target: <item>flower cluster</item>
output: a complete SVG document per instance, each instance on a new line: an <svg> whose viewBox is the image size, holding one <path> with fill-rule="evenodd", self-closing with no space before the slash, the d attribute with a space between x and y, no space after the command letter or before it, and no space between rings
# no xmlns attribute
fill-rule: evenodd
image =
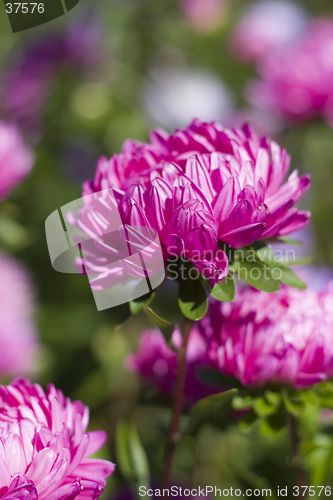
<svg viewBox="0 0 333 500"><path fill-rule="evenodd" d="M83 500L92 500L98 498L105 485L105 479L114 471L114 465L108 461L87 458L102 446L106 438L105 432L100 431L86 432L89 419L89 410L79 401L72 402L50 384L46 394L41 387L24 379L18 379L7 386L0 386L0 499L5 500L15 499L22 500L28 499L35 500L72 500L76 497Z"/></svg>
<svg viewBox="0 0 333 500"><path fill-rule="evenodd" d="M128 369L140 374L143 378L153 384L159 391L170 396L174 393L177 367L177 352L181 345L182 341L182 335L177 327L172 336L172 342L175 349L173 350L168 346L165 339L160 331L156 329L142 332L138 351L127 358L126 363ZM205 383L200 377L200 372L212 365L207 355L207 343L204 336L197 327L193 327L190 334L186 354L186 360L187 366L184 392L187 403L191 404L202 398L210 395L216 392L220 392L222 388L209 383Z"/></svg>
<svg viewBox="0 0 333 500"><path fill-rule="evenodd" d="M248 125L235 129L225 129L218 123L203 123L196 119L186 130L178 130L172 135L156 129L151 135L151 142L147 144L129 140L125 142L122 153L115 155L109 160L102 158L98 161L95 179L84 184L83 196L113 188L115 193L119 210L124 224L137 227L151 227L158 232L165 258L169 256L182 256L192 261L199 271L213 282L221 282L228 273L228 258L218 245L219 241L236 248L249 245L258 240L287 234L307 225L310 213L298 210L294 205L308 189L310 181L308 175L300 177L295 170L283 184L291 160L287 152L267 137L258 137ZM104 235L109 222L103 212L97 214L88 203L81 213L81 228L91 237ZM96 260L95 269L107 273L107 267L103 268L102 259ZM107 245L104 245L105 259L107 260Z"/></svg>
<svg viewBox="0 0 333 500"><path fill-rule="evenodd" d="M187 359L188 370L185 391L186 399L191 402L214 393L223 391L222 385L209 385L199 376L203 368L217 369L225 375L236 377L244 386L263 386L267 384L285 384L298 388L312 385L333 376L333 283L319 293L312 289L300 290L283 287L273 295L250 288L239 288L234 303L211 302L208 314L194 328L189 340ZM177 358L177 354L168 347L161 333L157 330L143 332L138 352L128 358L127 365L131 370L138 372L164 393L171 394L174 388ZM180 331L176 330L173 336L173 342L178 347L181 343Z"/></svg>
<svg viewBox="0 0 333 500"><path fill-rule="evenodd" d="M0 288L0 375L14 376L25 375L34 369L38 347L38 338L35 325L32 319L32 315L34 307L34 296L29 278L26 271L17 261L10 257L4 255L0 255L0 273L1 277Z"/></svg>
<svg viewBox="0 0 333 500"><path fill-rule="evenodd" d="M276 293L272 295L249 288L239 289L234 304L212 304L209 316L203 320L202 325L209 340L209 356L215 366L226 374L237 377L243 385L264 385L268 383L288 384L297 387L305 387L326 379L333 375L333 288L331 284L323 291L318 293L311 289L299 290L283 287Z"/></svg>
<svg viewBox="0 0 333 500"><path fill-rule="evenodd" d="M32 168L34 161L31 151L26 147L18 130L15 126L0 121L0 200L2 200L8 196L12 189L26 177Z"/></svg>
<svg viewBox="0 0 333 500"><path fill-rule="evenodd" d="M288 46L288 51L282 48L267 55L257 67L262 80L251 83L248 90L248 95L251 102L289 121L296 121L308 119L317 116L323 116L333 123L333 92L332 88L333 70L333 22L328 19L316 19L309 23L308 29L302 37Z"/></svg>

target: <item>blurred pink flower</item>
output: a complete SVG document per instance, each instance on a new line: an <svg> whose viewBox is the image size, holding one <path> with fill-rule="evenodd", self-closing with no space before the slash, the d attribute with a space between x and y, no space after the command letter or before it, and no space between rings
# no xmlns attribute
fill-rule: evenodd
<svg viewBox="0 0 333 500"><path fill-rule="evenodd" d="M34 371L39 343L35 325L32 317L34 306L34 295L29 277L24 267L12 258L4 255L0 255L0 273L1 277L0 288L0 375L15 376L28 374Z"/></svg>
<svg viewBox="0 0 333 500"><path fill-rule="evenodd" d="M330 116L330 108L333 97L333 21L329 19L318 19L311 22L304 36L286 48L270 53L259 63L258 68L261 80L250 83L247 93L249 100L254 104L290 121L298 121L328 114Z"/></svg>
<svg viewBox="0 0 333 500"><path fill-rule="evenodd" d="M18 130L15 126L0 121L0 200L1 200L8 196L12 189L24 179L28 175L33 165L34 159L32 152L26 147Z"/></svg>
<svg viewBox="0 0 333 500"><path fill-rule="evenodd" d="M228 4L228 0L181 0L181 6L184 16L192 27L198 31L203 32L207 32L212 31L218 27L223 19Z"/></svg>
<svg viewBox="0 0 333 500"><path fill-rule="evenodd" d="M232 48L235 54L240 58L247 61L256 60L266 55L270 57L272 51L281 47L288 51L286 46L301 36L307 25L307 17L303 8L298 4L285 0L261 0L247 6L244 14L234 32L231 41Z"/></svg>
<svg viewBox="0 0 333 500"><path fill-rule="evenodd" d="M257 291L251 288L239 289L234 303L230 304L215 303L211 307L210 313L201 324L210 342L209 355L213 363L224 373L238 378L243 385L264 385L268 383L289 384L298 388L308 386L332 376L333 372L333 288L331 284L325 291L318 293L311 289L299 290L283 287L273 295Z"/></svg>
<svg viewBox="0 0 333 500"><path fill-rule="evenodd" d="M3 75L3 83L1 91L2 101L1 105L9 118L28 130L29 132L38 130L40 117L47 100L54 90L58 73L64 70L84 71L97 60L100 54L99 46L100 38L98 27L92 23L79 19L79 21L72 23L67 31L48 33L37 37L25 47L23 54L15 61Z"/></svg>
<svg viewBox="0 0 333 500"><path fill-rule="evenodd" d="M197 269L213 282L221 282L228 273L228 262L226 254L218 247L218 240L236 248L248 245L256 241L287 234L306 225L309 220L309 212L299 211L293 206L305 193L310 184L309 175L299 177L295 170L282 185L289 168L290 158L287 152L267 137L258 137L248 125L235 129L225 129L218 123L203 123L196 119L186 130L179 130L170 135L161 130L152 131L150 144L127 140L121 153L108 159L102 158L98 161L95 179L84 184L83 196L113 188L123 223L134 227L151 227L158 232L165 258L172 256L182 256L193 262ZM91 238L103 237L111 222L107 218L108 199L106 195L100 212L87 202L75 223ZM95 260L91 251L91 267L103 274L108 275L107 261L113 250L107 246L111 243L104 241L104 247L98 246L98 254Z"/></svg>
<svg viewBox="0 0 333 500"><path fill-rule="evenodd" d="M139 373L145 379L155 386L160 391L168 395L172 395L175 388L177 365L177 351L180 347L182 342L181 332L177 328L172 335L172 340L175 350L172 350L167 344L162 334L158 329L150 330L146 330L141 334L139 348L137 352L129 356L125 362L129 370ZM223 390L220 386L200 380L200 370L206 369L210 367L211 363L206 354L207 346L204 336L199 331L195 325L190 334L186 355L187 361L187 368L184 394L188 404L192 404L200 399Z"/></svg>
<svg viewBox="0 0 333 500"><path fill-rule="evenodd" d="M79 401L72 402L51 384L46 394L38 384L32 385L27 379L18 379L7 386L0 386L0 498L4 500L43 500L71 500L75 498L89 500L98 499L105 485L105 480L114 470L114 464L104 460L87 458L92 454L99 450L106 440L106 434L102 431L86 432L89 419L89 409Z"/></svg>

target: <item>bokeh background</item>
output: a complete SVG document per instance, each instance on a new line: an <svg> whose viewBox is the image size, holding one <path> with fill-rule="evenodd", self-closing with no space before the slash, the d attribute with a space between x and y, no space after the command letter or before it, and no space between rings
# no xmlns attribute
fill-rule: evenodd
<svg viewBox="0 0 333 500"><path fill-rule="evenodd" d="M148 140L150 130L158 126L170 131L185 126L196 116L208 120L217 119L227 126L237 125L244 119L252 121L255 128L272 136L291 153L293 167L312 174L313 184L304 204L311 207L313 216L310 228L303 236L306 244L303 254L311 253L316 265L333 267L333 130L321 116L291 124L283 122L271 112L264 113L248 103L246 91L249 81L258 78L257 61L247 61L238 56L232 41L234 30L252 2L236 0L111 0L107 2L83 0L66 16L40 28L16 34L0 34L0 119L16 123L35 156L35 163L30 175L0 205L0 243L2 252L11 256L26 268L32 286L26 291L33 303L33 321L39 340L32 378L43 385L52 382L73 399L82 399L91 409L91 429L107 429L110 440L99 456L116 461L115 428L119 419L128 419L136 425L147 456L153 482L159 484L164 443L170 415L169 398L159 396L151 387L125 368L125 359L137 346L141 330L151 324L141 312L124 322L123 308L97 312L90 290L84 277L57 273L52 269L45 239L44 224L48 215L63 205L81 196L82 181L93 177L97 157L118 153L126 139ZM205 427L195 439L184 439L178 448L175 467L175 482L179 484L211 484L220 487L264 487L266 477L273 486L291 484L291 474L286 452L289 439L286 432L268 441L256 433L243 434L233 421L226 429L221 421L221 429ZM332 0L294 2L299 9L298 23L315 16L333 18ZM103 498L126 498L132 495L126 475L119 468L109 481ZM333 473L333 464L323 452L313 473L318 473L323 462ZM4 373L2 379L5 383L15 374L25 374L24 365L17 367L17 373ZM281 20L281 31L291 19Z"/></svg>

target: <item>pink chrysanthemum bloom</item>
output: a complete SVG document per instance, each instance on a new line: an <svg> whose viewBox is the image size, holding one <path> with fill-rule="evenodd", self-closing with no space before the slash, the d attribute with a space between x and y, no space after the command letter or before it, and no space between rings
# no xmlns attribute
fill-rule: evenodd
<svg viewBox="0 0 333 500"><path fill-rule="evenodd" d="M329 112L328 108L333 99L333 21L328 19L319 19L311 22L304 36L288 46L288 50L282 49L267 55L260 63L258 69L262 80L251 83L248 90L248 96L252 103L278 115L289 121L296 121L309 119Z"/></svg>
<svg viewBox="0 0 333 500"><path fill-rule="evenodd" d="M307 17L303 8L298 4L285 0L260 0L248 5L243 15L232 36L232 48L236 55L243 60L250 61L256 60L264 56L270 56L272 51L281 47L288 51L287 46L301 36L307 25Z"/></svg>
<svg viewBox="0 0 333 500"><path fill-rule="evenodd" d="M331 284L325 291L318 293L311 289L299 290L283 287L273 295L257 291L251 288L239 289L234 304L213 304L209 315L202 321L202 326L210 341L209 355L216 367L226 374L237 377L243 385L288 384L300 388L314 384L333 375L333 289Z"/></svg>
<svg viewBox="0 0 333 500"><path fill-rule="evenodd" d="M26 271L22 265L12 258L4 255L0 255L0 273L1 277L0 288L0 376L20 376L29 374L34 371L39 344L36 328L33 320L34 298L33 288Z"/></svg>
<svg viewBox="0 0 333 500"><path fill-rule="evenodd" d="M102 431L86 432L89 419L89 409L79 401L72 402L51 384L46 392L37 384L32 385L27 379L18 379L7 386L0 386L0 499L5 500L40 500L73 500L74 498L91 500L99 497L105 485L105 479L114 471L114 464L104 460L87 458L102 446L106 439L106 434Z"/></svg>
<svg viewBox="0 0 333 500"><path fill-rule="evenodd" d="M309 220L309 212L298 211L294 206L311 184L308 176L299 177L295 170L283 184L290 164L290 158L287 152L267 137L258 137L248 125L235 129L225 129L218 123L202 123L195 119L188 128L170 135L158 129L151 133L151 143L145 143L129 140L125 142L122 153L115 155L109 160L101 158L97 165L95 180L84 183L83 196L113 188L123 223L137 227L151 227L157 230L165 258L172 256L183 256L193 262L199 271L213 282L221 282L228 273L228 262L226 254L218 247L218 240L235 248L251 244L255 241L290 233L306 225ZM100 210L87 203L76 222L91 238L101 236L108 232L107 209L108 199L106 195ZM107 274L108 247L105 243L104 248L99 245L97 259L92 256L86 262L86 269ZM104 252L104 263L100 252Z"/></svg>
<svg viewBox="0 0 333 500"><path fill-rule="evenodd" d="M177 351L180 347L182 342L182 335L177 327L172 336L172 342L176 350L172 350L167 344L162 334L158 329L150 330L145 330L140 337L140 342L138 351L127 358L126 365L130 370L138 373L160 391L169 396L173 394L175 387L177 367ZM221 392L222 388L207 382L206 384L200 377L200 372L210 367L211 363L207 355L207 343L203 334L194 326L191 331L188 343L186 354L187 367L184 394L188 404L192 404L205 397L217 392Z"/></svg>
<svg viewBox="0 0 333 500"><path fill-rule="evenodd" d="M18 130L15 126L0 121L0 200L1 200L8 196L12 189L24 179L28 174L33 166L34 160L32 153L25 145L21 136Z"/></svg>

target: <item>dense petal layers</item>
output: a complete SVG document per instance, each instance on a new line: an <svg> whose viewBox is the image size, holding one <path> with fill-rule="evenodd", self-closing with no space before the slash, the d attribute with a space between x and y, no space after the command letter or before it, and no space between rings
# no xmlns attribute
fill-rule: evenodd
<svg viewBox="0 0 333 500"><path fill-rule="evenodd" d="M44 499L49 500L71 500L77 497L81 499L92 500L99 497L105 485L105 480L114 471L114 464L104 460L90 459L89 455L98 450L105 443L106 435L100 431L96 432L86 432L89 419L89 409L79 401L72 402L63 395L61 391L50 385L46 394L38 384L32 385L27 379L18 379L8 386L0 386L0 498L26 500Z"/></svg>
<svg viewBox="0 0 333 500"><path fill-rule="evenodd" d="M266 137L258 137L248 125L235 129L225 129L218 123L203 123L195 119L188 128L170 135L160 130L152 131L150 144L126 140L122 152L108 160L102 157L97 164L95 179L84 184L83 194L87 195L113 188L123 223L127 225L150 227L158 232L165 258L176 256L191 260L200 271L213 282L221 282L228 273L228 261L219 248L219 241L236 248L251 244L257 240L286 234L306 225L309 219L309 212L299 212L294 206L310 185L309 175L300 177L295 170L283 184L291 160L285 150ZM82 221L89 218L94 223L88 237L108 232L103 225L112 223L100 212L93 211L88 203L74 223L82 227Z"/></svg>
<svg viewBox="0 0 333 500"><path fill-rule="evenodd" d="M223 303L211 300L208 314L192 327L187 350L187 371L185 393L188 402L192 403L203 397L225 390L220 381L214 385L203 376L207 369L217 369L225 375L236 377L244 386L264 386L268 384L282 385L286 384L298 388L309 386L333 376L333 281L329 281L332 275L323 271L326 283L325 288L318 292L314 289L298 290L283 286L274 294L258 291L250 287L244 288L238 287L234 303ZM127 367L133 371L137 372L162 392L169 395L173 393L176 376L177 354L167 344L160 330L147 330L142 334L138 351L127 358ZM172 338L176 350L181 346L181 332L176 328Z"/></svg>
<svg viewBox="0 0 333 500"><path fill-rule="evenodd" d="M202 327L208 339L210 360L225 374L235 376L245 385L264 385L268 383L284 383L299 387L308 386L332 376L333 368L333 289L331 284L326 290L319 293L311 289L299 290L283 287L276 293L272 295L249 288L239 289L234 304L212 304L210 314L202 321Z"/></svg>

